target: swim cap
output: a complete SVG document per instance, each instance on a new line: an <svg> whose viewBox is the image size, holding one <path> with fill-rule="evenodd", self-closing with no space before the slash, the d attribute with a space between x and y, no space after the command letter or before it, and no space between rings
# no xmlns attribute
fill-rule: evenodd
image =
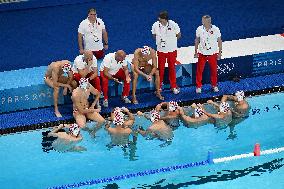
<svg viewBox="0 0 284 189"><path fill-rule="evenodd" d="M235 95L237 98L239 102L243 100L245 95L244 96L244 91L237 91L235 94Z"/></svg>
<svg viewBox="0 0 284 189"><path fill-rule="evenodd" d="M80 131L80 130L79 126L75 123L71 125L70 124L69 131L69 132L73 135L77 137L79 135Z"/></svg>
<svg viewBox="0 0 284 189"><path fill-rule="evenodd" d="M147 46L143 46L143 48L141 50L142 54L145 55L149 55L150 53L150 48Z"/></svg>
<svg viewBox="0 0 284 189"><path fill-rule="evenodd" d="M154 110L151 112L151 114L150 118L151 122L159 121L158 120L160 119L160 115L159 112L158 112Z"/></svg>
<svg viewBox="0 0 284 189"><path fill-rule="evenodd" d="M197 118L203 115L204 115L204 113L202 109L203 108L197 107L194 109L194 114L196 119Z"/></svg>
<svg viewBox="0 0 284 189"><path fill-rule="evenodd" d="M64 73L68 73L71 69L71 64L69 63L65 63L62 68L62 69Z"/></svg>
<svg viewBox="0 0 284 189"><path fill-rule="evenodd" d="M224 113L230 110L230 107L228 103L226 102L222 102L219 107L221 113L222 112Z"/></svg>
<svg viewBox="0 0 284 189"><path fill-rule="evenodd" d="M178 103L174 101L170 101L169 104L169 111L175 111L178 107Z"/></svg>
<svg viewBox="0 0 284 189"><path fill-rule="evenodd" d="M79 87L86 90L87 88L88 90L89 83L89 79L87 78L81 78L79 81Z"/></svg>
<svg viewBox="0 0 284 189"><path fill-rule="evenodd" d="M124 114L119 107L116 107L114 110L114 118L113 123L116 125L123 125L124 121Z"/></svg>

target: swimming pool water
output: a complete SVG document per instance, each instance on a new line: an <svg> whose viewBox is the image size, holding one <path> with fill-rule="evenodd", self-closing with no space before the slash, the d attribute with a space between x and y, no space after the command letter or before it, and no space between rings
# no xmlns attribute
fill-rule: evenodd
<svg viewBox="0 0 284 189"><path fill-rule="evenodd" d="M187 128L182 125L174 131L174 139L170 144L157 140L147 140L139 135L137 142L128 148L115 147L111 148L106 147L110 142L110 138L105 130L101 129L95 138L91 137L87 132L82 132L84 140L79 144L88 150L80 153L71 152L63 153L52 151L48 153L43 152L41 144L42 138L42 130L33 131L10 135L0 136L0 143L1 148L0 155L1 162L0 188L44 188L66 184L70 184L88 180L114 176L170 166L205 160L209 150L213 152L214 158L252 152L255 143L260 143L262 150L283 146L284 132L284 101L283 103L284 93L266 95L248 98L251 108L249 118L238 124L220 128L215 127L211 124L196 128ZM113 183L82 187L85 188L202 188L268 188L284 188L283 153L275 154L204 166L185 169L124 180ZM148 123L138 118L137 123L143 126Z"/></svg>

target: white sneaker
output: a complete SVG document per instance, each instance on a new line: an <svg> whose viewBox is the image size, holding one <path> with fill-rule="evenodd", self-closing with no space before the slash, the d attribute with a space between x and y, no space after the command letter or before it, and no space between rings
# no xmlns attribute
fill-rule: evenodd
<svg viewBox="0 0 284 189"><path fill-rule="evenodd" d="M99 103L99 100L96 105L97 107L97 109L101 109L101 107Z"/></svg>
<svg viewBox="0 0 284 189"><path fill-rule="evenodd" d="M104 100L103 102L103 106L106 107L108 107L108 100Z"/></svg>
<svg viewBox="0 0 284 189"><path fill-rule="evenodd" d="M201 88L196 88L196 93L201 93Z"/></svg>
<svg viewBox="0 0 284 189"><path fill-rule="evenodd" d="M103 92L100 92L100 99L104 98Z"/></svg>
<svg viewBox="0 0 284 189"><path fill-rule="evenodd" d="M123 99L124 103L131 103L131 102L126 95L125 97L124 95Z"/></svg>
<svg viewBox="0 0 284 189"><path fill-rule="evenodd" d="M180 93L180 89L176 88L173 88L172 90L174 94L179 94Z"/></svg>
<svg viewBox="0 0 284 189"><path fill-rule="evenodd" d="M213 88L214 93L215 92L219 92L219 90L217 86L216 86L214 87Z"/></svg>

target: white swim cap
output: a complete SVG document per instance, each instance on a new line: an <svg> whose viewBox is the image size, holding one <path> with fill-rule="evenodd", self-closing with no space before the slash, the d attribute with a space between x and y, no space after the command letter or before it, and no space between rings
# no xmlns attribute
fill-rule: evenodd
<svg viewBox="0 0 284 189"><path fill-rule="evenodd" d="M245 96L244 93L244 91L238 91L235 93L235 97L236 96L238 101L240 102L241 100L242 102Z"/></svg>
<svg viewBox="0 0 284 189"><path fill-rule="evenodd" d="M226 102L222 102L219 107L221 113L222 112L224 113L230 110L230 107L228 103Z"/></svg>
<svg viewBox="0 0 284 189"><path fill-rule="evenodd" d="M174 101L170 101L169 104L169 111L175 111L178 107L178 103Z"/></svg>
<svg viewBox="0 0 284 189"><path fill-rule="evenodd" d="M77 137L79 135L80 131L80 127L75 123L71 125L70 124L69 131L72 135L73 135Z"/></svg>
<svg viewBox="0 0 284 189"><path fill-rule="evenodd" d="M124 114L119 107L116 107L114 110L114 118L113 123L116 125L123 125L124 121Z"/></svg>
<svg viewBox="0 0 284 189"><path fill-rule="evenodd" d="M89 79L87 78L81 78L79 82L79 87L86 90L87 89L89 88Z"/></svg>
<svg viewBox="0 0 284 189"><path fill-rule="evenodd" d="M69 72L71 69L71 64L69 63L65 63L62 68L63 72L65 73L69 73Z"/></svg>
<svg viewBox="0 0 284 189"><path fill-rule="evenodd" d="M154 110L151 112L151 114L150 118L151 122L159 121L158 120L160 119L160 115L159 112L158 112Z"/></svg>
<svg viewBox="0 0 284 189"><path fill-rule="evenodd" d="M149 55L150 53L150 48L147 46L143 46L143 48L141 50L142 54L145 55Z"/></svg>
<svg viewBox="0 0 284 189"><path fill-rule="evenodd" d="M204 113L202 109L203 108L197 107L194 109L194 114L196 119L197 118L203 115L204 115Z"/></svg>

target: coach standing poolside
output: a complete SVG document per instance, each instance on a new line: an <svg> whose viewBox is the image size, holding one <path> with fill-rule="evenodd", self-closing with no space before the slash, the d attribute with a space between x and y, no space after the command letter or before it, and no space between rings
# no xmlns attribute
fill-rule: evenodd
<svg viewBox="0 0 284 189"><path fill-rule="evenodd" d="M212 88L214 92L218 92L219 90L217 84L217 59L220 60L222 55L222 45L221 34L219 28L214 25L211 24L211 17L208 15L206 15L202 17L202 26L199 26L196 31L195 48L195 52L194 57L198 59L196 71L196 93L201 93L202 81L202 76L205 64L208 61L210 68L210 77Z"/></svg>

